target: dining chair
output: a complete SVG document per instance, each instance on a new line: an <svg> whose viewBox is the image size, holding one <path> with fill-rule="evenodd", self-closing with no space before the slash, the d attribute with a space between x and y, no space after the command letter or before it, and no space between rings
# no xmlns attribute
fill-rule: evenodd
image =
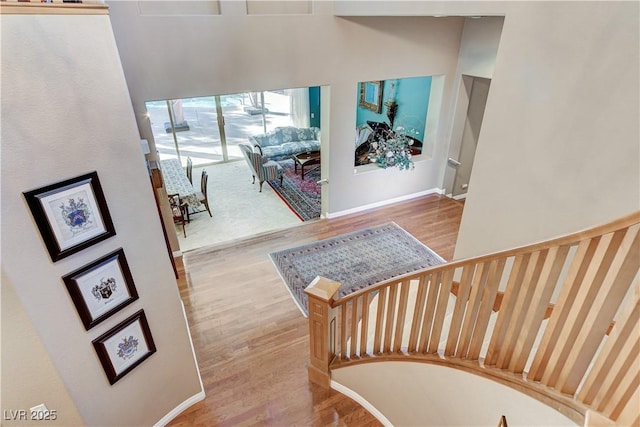
<svg viewBox="0 0 640 427"><path fill-rule="evenodd" d="M192 160L189 156L187 159L187 163L186 172L188 179L191 184L193 184L192 174L193 172L193 165Z"/></svg>
<svg viewBox="0 0 640 427"><path fill-rule="evenodd" d="M198 198L201 203L205 205L206 209L212 218L212 215L209 204L208 197L207 188L208 180L208 176L207 172L203 169L201 177L201 191L197 193Z"/></svg>
<svg viewBox="0 0 640 427"><path fill-rule="evenodd" d="M186 239L186 228L185 226L187 221L185 218L186 212L188 207L186 203L181 200L179 194L178 193L174 194L169 194L168 196L170 207L172 212L173 220L175 224L181 223L182 225L184 236Z"/></svg>

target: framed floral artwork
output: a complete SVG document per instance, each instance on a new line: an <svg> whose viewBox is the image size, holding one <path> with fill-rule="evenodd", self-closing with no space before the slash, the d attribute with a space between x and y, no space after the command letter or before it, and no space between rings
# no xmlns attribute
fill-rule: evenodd
<svg viewBox="0 0 640 427"><path fill-rule="evenodd" d="M140 310L116 326L94 340L92 342L106 374L109 382L112 385L134 369L154 353L156 349L144 311Z"/></svg>
<svg viewBox="0 0 640 427"><path fill-rule="evenodd" d="M116 234L96 171L87 174L29 191L23 193L51 258L54 262L73 254Z"/></svg>
<svg viewBox="0 0 640 427"><path fill-rule="evenodd" d="M134 283L123 249L121 248L109 254L66 275L62 278L73 301L86 330L90 329L110 316L138 299L138 295Z"/></svg>

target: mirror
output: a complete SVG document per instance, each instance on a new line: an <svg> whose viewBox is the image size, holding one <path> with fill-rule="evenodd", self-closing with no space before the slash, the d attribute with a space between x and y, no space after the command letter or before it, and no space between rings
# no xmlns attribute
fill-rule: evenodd
<svg viewBox="0 0 640 427"><path fill-rule="evenodd" d="M380 113L382 106L382 81L375 81L371 82L360 82L360 89L359 106L366 109L370 110L376 113Z"/></svg>

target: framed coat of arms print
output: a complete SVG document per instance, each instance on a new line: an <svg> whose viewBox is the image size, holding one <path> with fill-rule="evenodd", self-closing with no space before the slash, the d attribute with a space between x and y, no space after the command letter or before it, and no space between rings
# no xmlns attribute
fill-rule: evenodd
<svg viewBox="0 0 640 427"><path fill-rule="evenodd" d="M123 249L121 248L62 277L86 330L90 329L110 316L138 299L138 295L134 283Z"/></svg>
<svg viewBox="0 0 640 427"><path fill-rule="evenodd" d="M51 258L54 262L73 254L116 234L101 186L96 171L87 174L32 190L23 193Z"/></svg>
<svg viewBox="0 0 640 427"><path fill-rule="evenodd" d="M153 354L156 349L144 311L140 310L136 313L93 341L93 345L102 364L111 386Z"/></svg>

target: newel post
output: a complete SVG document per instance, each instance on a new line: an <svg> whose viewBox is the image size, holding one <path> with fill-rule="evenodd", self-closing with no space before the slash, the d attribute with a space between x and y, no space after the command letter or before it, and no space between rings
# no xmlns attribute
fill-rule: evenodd
<svg viewBox="0 0 640 427"><path fill-rule="evenodd" d="M340 283L323 277L317 276L305 290L308 297L310 357L310 363L308 367L308 377L310 382L329 388L330 382L330 376L329 365L335 352L334 343L331 338L335 339L335 309L331 308L330 303L340 287Z"/></svg>

